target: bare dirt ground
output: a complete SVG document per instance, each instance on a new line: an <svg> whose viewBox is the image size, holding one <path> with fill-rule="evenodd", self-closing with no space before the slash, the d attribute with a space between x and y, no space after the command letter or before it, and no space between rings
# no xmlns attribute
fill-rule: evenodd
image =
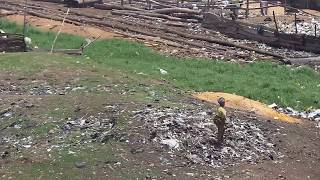
<svg viewBox="0 0 320 180"><path fill-rule="evenodd" d="M102 30L101 29L89 26L77 26L72 24L66 23L65 23L61 31L61 32L66 33L72 34L80 36L87 38L96 38L100 37L102 39L109 39L119 37L121 37L121 35L115 33ZM28 24L31 26L38 28L42 30L57 32L58 32L61 26L61 22L33 16L28 16ZM24 19L24 15L9 15L11 16L6 16L6 19L15 22L19 24L23 24Z"/></svg>
<svg viewBox="0 0 320 180"><path fill-rule="evenodd" d="M168 86L160 80L155 84L155 80L106 68L80 58L31 53L27 54L4 55L0 57L2 63L0 76L1 100L1 145L0 174L3 179L105 179L269 179L319 179L320 148L319 130L314 122L303 120L301 124L293 124L260 117L255 114L228 108L228 115L234 125L226 134L226 141L222 149L213 145L207 137L215 137L216 130L198 126L212 122L205 112L212 111L215 106L195 99L190 95ZM183 140L187 135L191 136L181 143L181 149L170 148L160 143L164 136L173 137ZM213 150L210 154L222 155L217 157L207 156L204 147ZM255 144L240 145L244 142L251 142ZM240 148L238 152L232 152L233 148ZM17 64L13 69L10 63ZM239 157L231 155L240 153ZM245 137L241 133L248 133ZM217 166L221 162L227 163ZM248 151L253 153L245 155ZM184 121L179 121L182 116ZM185 133L184 128L188 129Z"/></svg>

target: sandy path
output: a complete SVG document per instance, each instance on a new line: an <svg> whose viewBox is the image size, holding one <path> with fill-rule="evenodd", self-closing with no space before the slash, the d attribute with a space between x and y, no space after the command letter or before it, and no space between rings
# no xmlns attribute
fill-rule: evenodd
<svg viewBox="0 0 320 180"><path fill-rule="evenodd" d="M100 38L105 39L109 39L117 37L121 37L122 36L113 32L102 30L101 29L89 26L79 26L71 24L65 23L64 27L62 30L63 33L67 33L77 35L88 38L96 38L100 36ZM61 22L43 18L41 18L33 16L29 16L27 17L28 21L28 25L29 24L34 27L36 27L42 30L57 32L58 32L61 24ZM23 15L10 15L5 17L9 20L13 21L19 24L23 24L23 19L24 19Z"/></svg>

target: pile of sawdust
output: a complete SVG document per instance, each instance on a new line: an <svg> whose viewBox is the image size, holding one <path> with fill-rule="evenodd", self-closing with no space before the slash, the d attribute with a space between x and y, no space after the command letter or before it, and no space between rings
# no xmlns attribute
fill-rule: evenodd
<svg viewBox="0 0 320 180"><path fill-rule="evenodd" d="M243 111L252 112L260 116L262 116L269 119L273 119L282 121L290 123L301 123L301 119L294 118L282 113L280 113L267 106L266 104L256 101L240 96L232 94L227 93L215 92L206 92L202 93L194 94L193 96L201 100L208 101L208 102L217 104L217 101L219 97L224 97L226 101L226 107L227 107Z"/></svg>

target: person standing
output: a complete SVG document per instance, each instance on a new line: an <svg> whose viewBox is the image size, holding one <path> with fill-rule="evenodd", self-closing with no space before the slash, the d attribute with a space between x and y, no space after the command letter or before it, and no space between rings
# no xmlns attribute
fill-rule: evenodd
<svg viewBox="0 0 320 180"><path fill-rule="evenodd" d="M267 11L268 13L268 1L262 0L260 0L261 15L263 16L267 16L268 15Z"/></svg>
<svg viewBox="0 0 320 180"><path fill-rule="evenodd" d="M222 97L221 96L218 100L219 107L217 108L215 117L214 118L214 123L217 127L218 128L217 141L218 145L221 145L223 142L223 138L226 127L226 123L227 115L225 108L224 110L225 104L225 99Z"/></svg>
<svg viewBox="0 0 320 180"><path fill-rule="evenodd" d="M243 2L242 0L230 0L230 4L229 7L230 7L233 14L232 15L232 19L234 20L238 19L239 13L239 11Z"/></svg>

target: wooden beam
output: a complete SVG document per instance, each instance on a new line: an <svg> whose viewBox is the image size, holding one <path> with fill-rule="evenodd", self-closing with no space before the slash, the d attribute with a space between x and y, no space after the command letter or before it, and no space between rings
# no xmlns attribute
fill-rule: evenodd
<svg viewBox="0 0 320 180"><path fill-rule="evenodd" d="M297 34L298 33L297 24L297 14L295 12L295 33Z"/></svg>
<svg viewBox="0 0 320 180"><path fill-rule="evenodd" d="M278 25L277 22L274 10L273 13L273 17L276 29L276 33L279 33Z"/></svg>
<svg viewBox="0 0 320 180"><path fill-rule="evenodd" d="M250 17L249 16L249 1L251 0L247 0L246 5L246 18Z"/></svg>

